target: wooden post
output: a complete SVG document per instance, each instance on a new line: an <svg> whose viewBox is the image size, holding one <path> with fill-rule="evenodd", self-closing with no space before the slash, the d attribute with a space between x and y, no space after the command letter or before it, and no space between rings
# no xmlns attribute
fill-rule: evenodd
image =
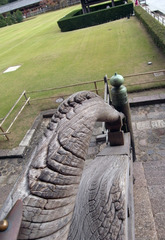
<svg viewBox="0 0 165 240"><path fill-rule="evenodd" d="M26 95L26 91L24 91L24 96L27 102L28 99ZM30 105L30 101L28 101L28 105Z"/></svg>
<svg viewBox="0 0 165 240"><path fill-rule="evenodd" d="M0 128L2 132L2 135L4 135L8 141L9 139L7 135L1 126L0 126ZM3 134L4 133L4 134Z"/></svg>
<svg viewBox="0 0 165 240"><path fill-rule="evenodd" d="M97 95L99 95L98 92L96 81L94 81L95 89Z"/></svg>

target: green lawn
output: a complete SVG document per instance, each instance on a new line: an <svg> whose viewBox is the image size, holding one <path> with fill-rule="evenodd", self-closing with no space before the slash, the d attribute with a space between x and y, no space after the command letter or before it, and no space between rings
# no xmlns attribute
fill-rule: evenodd
<svg viewBox="0 0 165 240"><path fill-rule="evenodd" d="M116 72L124 75L134 73L163 69L165 65L165 58L155 46L150 38L135 17L131 17L131 19L123 19L97 26L70 32L61 33L56 21L71 11L81 6L74 6L38 16L25 22L0 29L0 118L5 116L11 107L23 90L29 91L34 90L48 88L100 79L106 74L110 77ZM23 65L17 71L3 74L4 70L11 66L19 65ZM154 63L149 66L147 64L148 60Z"/></svg>

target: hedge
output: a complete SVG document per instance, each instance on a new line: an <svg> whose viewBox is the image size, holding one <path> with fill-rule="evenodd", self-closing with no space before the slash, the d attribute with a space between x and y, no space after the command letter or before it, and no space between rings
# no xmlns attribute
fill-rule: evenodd
<svg viewBox="0 0 165 240"><path fill-rule="evenodd" d="M142 8L143 7L138 6L134 8L135 14L137 18L141 21L151 36L157 46L165 53L165 27L162 25L155 19Z"/></svg>
<svg viewBox="0 0 165 240"><path fill-rule="evenodd" d="M129 15L133 14L133 3L127 3L129 4L124 4L116 6L111 8L103 9L96 11L92 11L92 7L90 13L82 14L82 10L76 10L70 13L63 18L58 21L58 25L62 32L70 31L83 28L92 26L104 23L126 17L131 16ZM120 3L122 2L121 0ZM102 5L97 5L100 6Z"/></svg>

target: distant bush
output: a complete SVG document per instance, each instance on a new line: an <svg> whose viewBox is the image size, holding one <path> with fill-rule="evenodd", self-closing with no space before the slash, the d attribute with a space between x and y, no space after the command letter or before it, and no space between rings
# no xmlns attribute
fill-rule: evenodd
<svg viewBox="0 0 165 240"><path fill-rule="evenodd" d="M134 8L135 14L137 18L141 21L151 36L157 46L165 53L165 27L162 25L155 19L142 8L139 6L138 6Z"/></svg>
<svg viewBox="0 0 165 240"><path fill-rule="evenodd" d="M15 13L15 18L17 23L19 23L23 21L23 16L21 11L19 10L18 9Z"/></svg>
<svg viewBox="0 0 165 240"><path fill-rule="evenodd" d="M73 11L57 22L62 32L74 30L96 25L116 20L121 18L128 17L133 13L133 3L121 4L124 1L119 1L121 5L117 5L115 1L115 4L118 6L107 8L106 7L107 4L104 4L106 8L99 10L96 11L97 6L98 7L104 7L101 5L95 6L90 8L91 13L82 14L82 10L81 9ZM93 8L94 8L95 11L93 11Z"/></svg>
<svg viewBox="0 0 165 240"><path fill-rule="evenodd" d="M19 23L23 21L23 16L21 11L18 10L12 14L9 12L5 15L7 16L5 18L1 13L0 16L0 28L3 27L8 26L6 25L11 25L17 23Z"/></svg>
<svg viewBox="0 0 165 240"><path fill-rule="evenodd" d="M8 3L8 1L6 0L0 0L0 5L4 5Z"/></svg>
<svg viewBox="0 0 165 240"><path fill-rule="evenodd" d="M9 12L8 12L6 16L6 21L7 25L11 25L16 23L16 20L14 15Z"/></svg>
<svg viewBox="0 0 165 240"><path fill-rule="evenodd" d="M0 27L3 27L7 25L6 21L3 15L1 13L0 16Z"/></svg>

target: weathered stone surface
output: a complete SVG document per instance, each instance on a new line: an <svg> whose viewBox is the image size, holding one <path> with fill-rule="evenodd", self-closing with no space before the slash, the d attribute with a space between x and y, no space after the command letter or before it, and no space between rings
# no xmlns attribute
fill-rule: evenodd
<svg viewBox="0 0 165 240"><path fill-rule="evenodd" d="M165 139L164 116L165 104L158 104L154 105L150 105L131 109L132 114L142 112L142 108L146 115L146 119L144 122L150 123L150 128L146 126L146 129L135 128L135 141L137 157L137 165L139 164L144 168L144 177L137 175L135 182L134 188L135 204L135 219L136 239L141 240L146 239L148 240L153 239L158 239L160 240L164 239L164 228L162 222L164 218L164 207L165 197L164 187L165 181L165 170L164 166L165 162L164 154L165 148ZM146 183L141 188L137 186L138 181ZM138 120L134 119L134 125L138 125ZM134 168L135 173L137 173L137 166ZM150 222L151 218L154 221ZM142 124L145 126L146 123ZM142 179L146 180L143 182ZM144 202L146 204L143 206ZM154 234L156 234L157 238L156 237Z"/></svg>
<svg viewBox="0 0 165 240"><path fill-rule="evenodd" d="M117 156L99 156L89 164L87 168L84 170L80 184L79 191L77 196L75 208L68 240L98 239L126 239L127 233L126 234L127 224L127 204L125 196L127 195L127 187L129 163L129 156L120 154Z"/></svg>
<svg viewBox="0 0 165 240"><path fill-rule="evenodd" d="M165 219L165 215L163 211L161 212L163 213L156 214L155 217L155 221L158 234L158 239L163 240L165 239L165 229L164 225Z"/></svg>
<svg viewBox="0 0 165 240"><path fill-rule="evenodd" d="M128 133L127 132L124 136L124 140L125 144L121 146L117 146L111 147L109 145L103 149L103 150L98 153L98 156L116 155L124 154L129 155L130 153L130 148L128 147L130 142L130 134Z"/></svg>
<svg viewBox="0 0 165 240"><path fill-rule="evenodd" d="M88 92L81 92L71 96L61 104L53 116L44 133L40 138L36 147L32 152L31 157L31 161L24 174L23 178L20 179L21 184L17 185L15 190L10 197L10 201L15 201L18 197L22 199L24 203L23 214L23 219L18 239L52 239L67 239L68 232L72 216L75 203L75 198L79 184L83 169L85 157L86 157L93 128L96 120L109 122L115 125L115 123L121 122L119 113L100 98L96 94ZM48 209L47 205L50 199L56 202L58 199L59 206L51 204L52 209ZM117 224L115 229L112 228L111 235L116 234L115 231L119 232L123 234L119 227L117 231ZM114 202L120 199L120 194L114 193L113 198ZM125 215L120 212L117 218L123 221ZM63 199L65 199L65 205L63 205ZM100 204L103 204L103 198ZM100 193L102 197L104 196Z"/></svg>
<svg viewBox="0 0 165 240"><path fill-rule="evenodd" d="M134 175L135 179L134 190L135 213L135 239L142 240L158 240L155 224L151 206L151 204L147 187L147 183L145 178L144 171L142 163L138 162L134 162Z"/></svg>
<svg viewBox="0 0 165 240"><path fill-rule="evenodd" d="M33 136L35 132L35 129L30 129L32 130L28 130L25 136L19 145L20 146L24 146L22 147L29 146L30 142L31 141Z"/></svg>
<svg viewBox="0 0 165 240"><path fill-rule="evenodd" d="M10 150L11 149L4 149L6 150L1 149L0 152L0 159L13 158L23 158L24 154L26 150L26 147L24 146L20 146L15 148L14 148Z"/></svg>

